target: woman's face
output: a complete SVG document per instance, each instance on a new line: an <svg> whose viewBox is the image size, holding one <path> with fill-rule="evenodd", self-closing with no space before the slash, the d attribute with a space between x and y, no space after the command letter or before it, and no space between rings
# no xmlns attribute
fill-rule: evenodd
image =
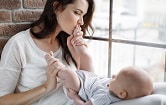
<svg viewBox="0 0 166 105"><path fill-rule="evenodd" d="M83 17L87 12L88 8L88 2L85 0L74 0L76 1L72 4L67 5L65 9L62 11L58 10L60 11L56 12L58 24L62 31L63 31L71 35L78 24L80 26L84 24Z"/></svg>

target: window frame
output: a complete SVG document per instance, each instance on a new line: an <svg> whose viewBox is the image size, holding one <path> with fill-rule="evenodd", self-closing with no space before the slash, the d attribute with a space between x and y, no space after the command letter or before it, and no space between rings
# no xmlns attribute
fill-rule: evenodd
<svg viewBox="0 0 166 105"><path fill-rule="evenodd" d="M109 38L98 37L92 36L93 37L87 36L83 37L86 39L101 41L107 41L109 43L108 54L108 77L111 77L111 61L112 49L112 45L113 41L115 43L126 44L135 45L149 47L157 48L161 48L165 49L166 47L166 45L164 44L153 43L149 42L133 41L131 40L117 39L112 38L112 16L113 4L113 0L110 0L110 4L109 7L110 5L109 9L110 7L109 16ZM166 82L166 52L165 54L165 59L164 64L165 62L164 66L165 64L164 69L164 82ZM103 29L98 29L101 30Z"/></svg>

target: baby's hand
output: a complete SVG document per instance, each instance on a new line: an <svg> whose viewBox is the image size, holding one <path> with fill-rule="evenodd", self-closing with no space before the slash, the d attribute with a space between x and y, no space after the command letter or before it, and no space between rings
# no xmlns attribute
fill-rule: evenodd
<svg viewBox="0 0 166 105"><path fill-rule="evenodd" d="M77 93L76 91L75 93L75 91L71 89L67 89L67 96L71 99L73 100L77 98L78 97L79 97Z"/></svg>

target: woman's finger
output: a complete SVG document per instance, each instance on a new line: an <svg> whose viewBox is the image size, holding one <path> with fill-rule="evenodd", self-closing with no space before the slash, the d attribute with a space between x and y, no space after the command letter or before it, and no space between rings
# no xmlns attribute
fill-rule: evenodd
<svg viewBox="0 0 166 105"><path fill-rule="evenodd" d="M51 57L51 58L47 60L48 65L52 65L53 63L58 62L58 59L57 59L53 57Z"/></svg>
<svg viewBox="0 0 166 105"><path fill-rule="evenodd" d="M58 59L49 66L55 70L56 69L61 69L65 67L66 66L62 63L58 60Z"/></svg>

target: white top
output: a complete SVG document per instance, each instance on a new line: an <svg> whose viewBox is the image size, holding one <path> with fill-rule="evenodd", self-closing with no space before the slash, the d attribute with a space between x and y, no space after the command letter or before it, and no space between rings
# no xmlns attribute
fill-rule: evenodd
<svg viewBox="0 0 166 105"><path fill-rule="evenodd" d="M0 69L0 96L1 96L15 92L23 92L34 88L42 84L46 81L46 66L47 64L44 58L46 54L43 50L39 49L34 42L30 34L28 28L28 30L20 32L11 38L10 39L7 43L4 48L1 56ZM63 105L67 102L67 98L65 98L65 95L63 91L62 85L62 81L59 81L57 88L54 92L51 92L51 94L41 98L40 100L32 104L35 105ZM62 58L62 50L60 47L54 54L54 56L67 65L63 59ZM76 69L73 63L71 63L70 67L74 70L76 70Z"/></svg>

